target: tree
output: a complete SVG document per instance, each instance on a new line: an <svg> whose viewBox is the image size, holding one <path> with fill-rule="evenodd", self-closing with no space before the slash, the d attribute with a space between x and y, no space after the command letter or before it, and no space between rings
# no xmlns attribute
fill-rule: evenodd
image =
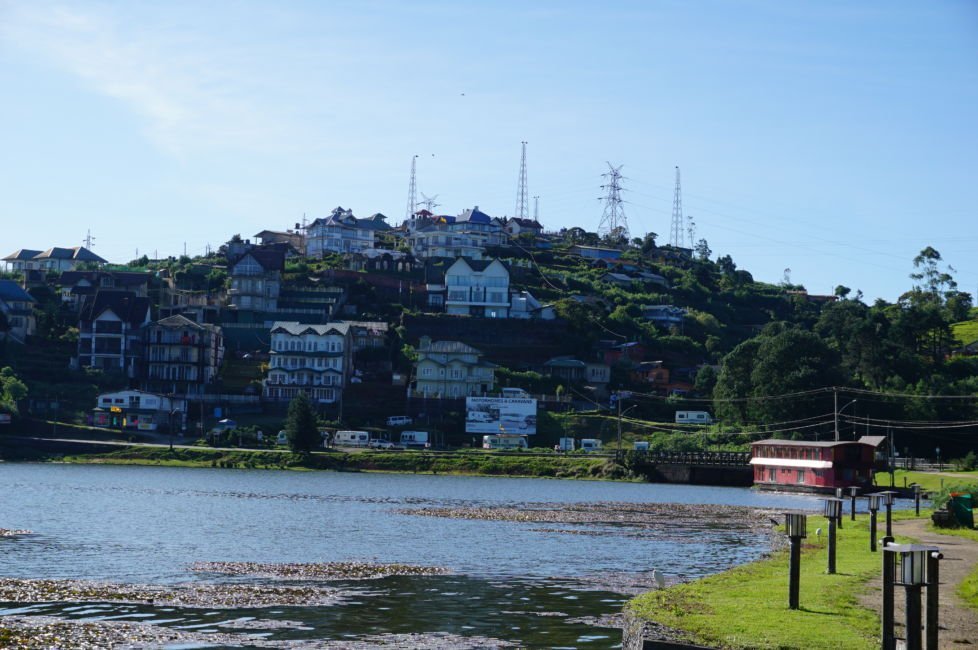
<svg viewBox="0 0 978 650"><path fill-rule="evenodd" d="M309 398L303 391L290 401L288 409L285 429L289 446L294 452L307 453L314 448L320 445L321 437L318 430L316 416Z"/></svg>
<svg viewBox="0 0 978 650"><path fill-rule="evenodd" d="M711 397L715 386L717 382L717 374L712 365L702 365L697 373L695 379L694 387L697 393L703 396Z"/></svg>
<svg viewBox="0 0 978 650"><path fill-rule="evenodd" d="M28 388L15 374L11 367L4 367L0 372L0 409L12 413L18 413L17 403L25 398L28 393Z"/></svg>
<svg viewBox="0 0 978 650"><path fill-rule="evenodd" d="M709 260L712 251L708 245L707 239L701 239L695 244L694 250L696 255L699 260Z"/></svg>

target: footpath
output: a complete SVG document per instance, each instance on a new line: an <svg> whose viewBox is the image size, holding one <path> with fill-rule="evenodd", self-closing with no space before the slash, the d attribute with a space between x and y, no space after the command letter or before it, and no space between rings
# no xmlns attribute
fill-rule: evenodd
<svg viewBox="0 0 978 650"><path fill-rule="evenodd" d="M978 644L978 610L968 606L957 594L958 587L978 565L978 542L962 537L938 534L927 530L927 519L913 519L894 522L893 527L895 535L916 539L919 544L938 546L944 557L940 564L940 648L956 649L973 648ZM868 591L860 597L860 604L879 612L881 607L881 578L877 577L869 583ZM902 623L904 614L901 590L898 586L895 600L897 635L903 637Z"/></svg>

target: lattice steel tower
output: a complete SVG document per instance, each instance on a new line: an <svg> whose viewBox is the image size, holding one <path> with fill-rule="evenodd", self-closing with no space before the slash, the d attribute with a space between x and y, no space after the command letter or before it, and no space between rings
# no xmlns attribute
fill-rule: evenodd
<svg viewBox="0 0 978 650"><path fill-rule="evenodd" d="M685 238L684 234L685 226L683 216L680 169L677 165L675 168L675 185L673 209L670 237L669 243L673 246L678 247L685 247Z"/></svg>
<svg viewBox="0 0 978 650"><path fill-rule="evenodd" d="M619 172L623 165L615 167L608 162L609 171L601 176L609 180L601 188L607 192L600 200L604 200L604 210L598 228L598 235L603 237L610 235L627 240L630 236L621 196L622 189L621 184L623 177Z"/></svg>
<svg viewBox="0 0 978 650"><path fill-rule="evenodd" d="M410 179L405 220L411 220L416 209L417 202L416 197L417 193L416 180L416 161L419 155L414 155L412 158Z"/></svg>
<svg viewBox="0 0 978 650"><path fill-rule="evenodd" d="M527 142L522 140L522 151L520 173L519 177L515 212L514 217L524 219L528 218L527 183L526 148Z"/></svg>

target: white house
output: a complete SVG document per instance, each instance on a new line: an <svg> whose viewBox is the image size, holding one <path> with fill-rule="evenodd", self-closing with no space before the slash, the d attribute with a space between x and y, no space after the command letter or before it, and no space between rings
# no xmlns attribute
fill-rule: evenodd
<svg viewBox="0 0 978 650"><path fill-rule="evenodd" d="M409 234L408 239L412 254L421 259L436 257L467 257L473 259L483 259L486 246L501 246L505 240L501 222L480 211L477 205L472 209L468 209L456 217L437 217L432 224L417 229Z"/></svg>
<svg viewBox="0 0 978 650"><path fill-rule="evenodd" d="M277 309L281 288L281 276L285 263L285 251L274 247L255 247L248 250L230 262L230 289L228 293L231 309L266 311L273 311Z"/></svg>
<svg viewBox="0 0 978 650"><path fill-rule="evenodd" d="M0 340L10 339L19 343L26 343L26 337L34 334L36 325L33 309L36 300L13 280L0 280L0 312L6 320L6 331L0 329Z"/></svg>
<svg viewBox="0 0 978 650"><path fill-rule="evenodd" d="M350 210L345 210L341 207L336 207L328 217L316 219L306 229L306 248L308 256L319 257L331 253L354 253L374 248L376 232L390 229L383 214L376 214L364 219L357 219Z"/></svg>
<svg viewBox="0 0 978 650"><path fill-rule="evenodd" d="M643 318L660 325L675 325L682 324L684 318L687 313L685 309L671 305L645 305L641 307Z"/></svg>
<svg viewBox="0 0 978 650"><path fill-rule="evenodd" d="M510 308L509 271L505 264L498 260L475 260L459 258L445 271L445 284L447 285L446 314L466 315L490 318L508 318Z"/></svg>
<svg viewBox="0 0 978 650"><path fill-rule="evenodd" d="M342 400L342 392L351 371L351 328L349 323L331 323L319 325L280 321L273 324L270 334L271 343L269 374L264 382L264 394L267 399L289 401L303 391L315 402L332 403Z"/></svg>
<svg viewBox="0 0 978 650"><path fill-rule="evenodd" d="M492 391L494 386L494 364L481 360L482 352L459 341L433 341L427 336L421 338L417 350L418 360L415 364L415 388L411 393L417 396L437 398L457 398L484 395Z"/></svg>
<svg viewBox="0 0 978 650"><path fill-rule="evenodd" d="M70 248L54 247L42 252L25 249L19 250L3 259L13 271L41 270L58 272L74 270L78 265L84 262L92 262L100 266L108 262L82 245Z"/></svg>
<svg viewBox="0 0 978 650"><path fill-rule="evenodd" d="M513 291L511 295L511 303L509 317L516 319L530 319L553 320L556 318L556 311L552 305L542 305L530 292L523 290L518 291Z"/></svg>
<svg viewBox="0 0 978 650"><path fill-rule="evenodd" d="M92 425L101 427L124 428L152 431L185 427L187 410L186 401L158 394L136 390L124 390L115 392L100 394L97 398L97 405L92 414Z"/></svg>

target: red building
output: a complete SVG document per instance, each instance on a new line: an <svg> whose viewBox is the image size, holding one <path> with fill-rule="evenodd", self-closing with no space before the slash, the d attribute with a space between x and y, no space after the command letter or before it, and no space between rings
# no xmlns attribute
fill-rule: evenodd
<svg viewBox="0 0 978 650"><path fill-rule="evenodd" d="M754 468L754 486L764 489L832 493L837 487L871 487L878 446L886 439L881 436L864 436L856 441L837 441L817 442L770 439L752 443L752 455L751 464Z"/></svg>

